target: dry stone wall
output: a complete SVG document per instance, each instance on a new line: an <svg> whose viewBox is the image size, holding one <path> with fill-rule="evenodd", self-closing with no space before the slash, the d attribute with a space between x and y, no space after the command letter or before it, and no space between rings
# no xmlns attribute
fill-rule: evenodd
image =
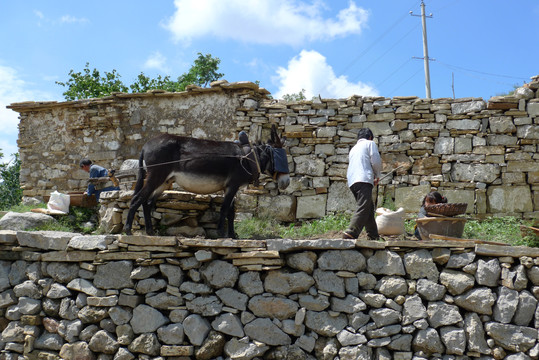
<svg viewBox="0 0 539 360"><path fill-rule="evenodd" d="M34 232L1 230L0 238L0 359L239 359L415 359L432 358L539 359L539 251L533 248L500 246L469 241L402 241L388 242L341 240L246 240L106 235L85 235L57 232Z"/></svg>
<svg viewBox="0 0 539 360"><path fill-rule="evenodd" d="M354 208L352 196L346 185L347 154L356 141L356 131L366 126L373 130L384 162L384 174L398 167L397 171L384 179L377 189L377 202L379 206L392 202L410 212L417 212L422 197L433 188L439 190L452 202L468 203L468 213L478 216L495 215L513 215L526 218L537 218L539 213L539 94L539 77L534 77L530 83L516 90L513 95L493 97L487 102L480 98L443 99L423 99L415 97L396 97L392 98L352 96L346 99L320 99L291 103L269 99L267 91L252 83L229 83L220 80L205 90L194 86L181 93L115 94L109 98L59 103L16 103L8 107L20 113L19 147L22 161L21 176L25 196L43 196L53 191L83 190L87 174L77 169L78 160L85 155L104 166L119 168L123 160L137 158L143 143L155 133L164 132L216 139L233 140L241 130L247 131L251 140L268 139L270 125L274 122L287 137L292 182L288 189L279 193L269 178L262 188L254 189L239 196L238 205L242 213L274 216L283 221L315 218Z"/></svg>

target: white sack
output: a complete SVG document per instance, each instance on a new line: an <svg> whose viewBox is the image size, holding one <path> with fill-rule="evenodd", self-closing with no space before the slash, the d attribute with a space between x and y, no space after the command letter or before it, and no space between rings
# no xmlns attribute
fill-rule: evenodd
<svg viewBox="0 0 539 360"><path fill-rule="evenodd" d="M58 191L54 191L54 192L50 194L50 198L47 204L47 209L52 213L61 213L66 214L69 212L70 200L70 195L66 194L59 193Z"/></svg>
<svg viewBox="0 0 539 360"><path fill-rule="evenodd" d="M405 232L404 221L404 215L405 213L403 208L399 208L397 211L393 211L386 208L378 208L376 211L376 222L378 229L379 235L400 235Z"/></svg>

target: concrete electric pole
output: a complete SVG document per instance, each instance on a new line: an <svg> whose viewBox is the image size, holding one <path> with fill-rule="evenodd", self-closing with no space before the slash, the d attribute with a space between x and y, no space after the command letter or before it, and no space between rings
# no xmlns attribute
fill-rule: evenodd
<svg viewBox="0 0 539 360"><path fill-rule="evenodd" d="M415 15L410 11L411 16L421 16L422 20L423 50L423 55L424 64L425 78L426 98L430 99L431 97L430 79L429 62L428 49L427 40L426 19L427 17L432 18L432 13L426 16L425 11L425 5L423 1L421 1L421 15Z"/></svg>

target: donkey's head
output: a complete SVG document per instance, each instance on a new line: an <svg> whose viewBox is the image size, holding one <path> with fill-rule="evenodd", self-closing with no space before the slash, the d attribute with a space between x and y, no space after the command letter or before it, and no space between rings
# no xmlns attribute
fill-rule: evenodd
<svg viewBox="0 0 539 360"><path fill-rule="evenodd" d="M271 137L267 144L263 146L263 152L262 150L261 160L264 160L265 165L263 171L274 178L278 185L279 189L284 189L289 186L290 181L288 163L286 152L284 148L284 145L286 138L279 138L275 124L273 124L271 130Z"/></svg>

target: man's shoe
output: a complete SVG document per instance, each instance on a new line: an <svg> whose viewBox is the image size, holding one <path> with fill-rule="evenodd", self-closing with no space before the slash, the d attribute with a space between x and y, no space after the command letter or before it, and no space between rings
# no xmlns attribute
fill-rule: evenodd
<svg viewBox="0 0 539 360"><path fill-rule="evenodd" d="M358 236L354 236L354 234L348 230L343 232L343 238L346 239L356 239L357 237Z"/></svg>

